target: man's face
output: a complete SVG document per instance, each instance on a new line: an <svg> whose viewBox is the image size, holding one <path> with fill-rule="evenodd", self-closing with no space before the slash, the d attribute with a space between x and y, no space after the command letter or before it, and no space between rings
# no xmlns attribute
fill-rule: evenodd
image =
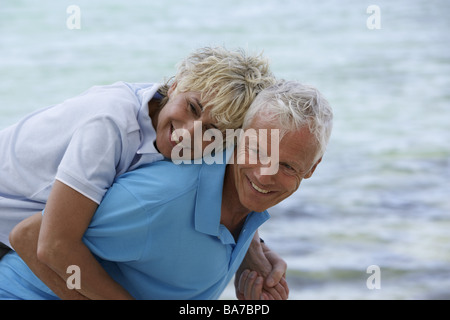
<svg viewBox="0 0 450 320"><path fill-rule="evenodd" d="M272 141L271 137L280 129L265 121L263 116L257 116L248 127L258 132L258 146L257 150L247 143L243 148L239 146L236 153L235 164L230 164L236 188L241 205L248 210L259 212L263 211L277 204L288 197L298 189L302 180L310 178L321 159L315 161L318 147L315 139L307 127L285 134L281 140ZM278 160L276 168L265 172L260 169L268 169L269 163L260 160L268 157ZM255 152L258 160L256 164L251 164L249 159L252 155L255 159ZM267 129L267 136L260 134L259 129ZM247 160L242 162L243 156ZM273 156L278 152L278 157ZM272 163L269 167L274 167ZM262 143L265 138L266 142Z"/></svg>
<svg viewBox="0 0 450 320"><path fill-rule="evenodd" d="M180 92L175 90L176 82L168 91L169 100L159 113L156 131L157 134L156 143L158 150L167 158L171 158L172 149L183 140L181 133L184 133L192 137L190 146L184 150L191 150L191 160L194 156L194 122L203 128L196 128L203 132L208 129L214 128L214 121L210 116L209 109L204 110L203 106L206 106L206 101L201 101L201 94L198 92ZM205 148L210 142L206 141L199 144L198 147Z"/></svg>

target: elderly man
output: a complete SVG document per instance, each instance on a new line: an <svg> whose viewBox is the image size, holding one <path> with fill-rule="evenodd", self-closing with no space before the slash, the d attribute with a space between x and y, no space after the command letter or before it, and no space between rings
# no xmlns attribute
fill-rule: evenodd
<svg viewBox="0 0 450 320"><path fill-rule="evenodd" d="M170 160L143 166L118 178L109 190L96 212L86 233L78 235L93 253L105 271L134 297L138 299L217 299L240 265L258 227L269 218L267 209L285 199L298 189L302 180L310 178L322 158L332 128L332 110L316 89L293 82L282 81L260 93L252 104L244 122L244 130L252 130L258 141L256 145L244 138L233 153L223 152L223 162L211 164L206 159L202 165L188 164L175 165ZM36 278L21 258L14 252L10 252L0 262L0 299L56 299L57 295ZM73 269L80 277L73 289L88 297L97 274L83 274L83 261L74 261L68 267L69 273L55 277L55 287L64 289ZM31 222L20 224L12 234L12 245L23 236L34 233L29 231L37 226ZM18 246L17 252L28 260L32 246ZM262 279L252 277L251 283L257 296L262 286ZM38 249L38 258L45 261L47 254ZM34 216L30 219L38 220L40 216Z"/></svg>

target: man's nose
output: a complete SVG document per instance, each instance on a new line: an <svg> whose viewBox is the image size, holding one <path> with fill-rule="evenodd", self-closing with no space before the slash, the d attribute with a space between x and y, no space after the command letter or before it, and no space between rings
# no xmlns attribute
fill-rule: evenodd
<svg viewBox="0 0 450 320"><path fill-rule="evenodd" d="M270 169L269 165L262 165L258 166L255 166L254 171L254 176L261 185L267 185L265 186L274 185L276 181L276 173L275 171Z"/></svg>

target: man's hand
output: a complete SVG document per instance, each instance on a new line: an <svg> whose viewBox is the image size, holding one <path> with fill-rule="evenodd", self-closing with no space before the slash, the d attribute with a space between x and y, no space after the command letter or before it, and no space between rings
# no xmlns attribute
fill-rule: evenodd
<svg viewBox="0 0 450 320"><path fill-rule="evenodd" d="M288 298L289 291L285 276L287 265L276 253L272 251L259 241L259 235L256 233L245 258L235 276L235 289L237 298L242 300L247 299L275 299L279 300Z"/></svg>
<svg viewBox="0 0 450 320"><path fill-rule="evenodd" d="M239 283L235 284L237 286L236 290L236 294L239 300L285 300L288 298L289 292L288 286L284 276L280 281L275 287L267 290L263 288L264 282L264 278L258 275L255 271L251 271L247 269L244 270L239 278Z"/></svg>

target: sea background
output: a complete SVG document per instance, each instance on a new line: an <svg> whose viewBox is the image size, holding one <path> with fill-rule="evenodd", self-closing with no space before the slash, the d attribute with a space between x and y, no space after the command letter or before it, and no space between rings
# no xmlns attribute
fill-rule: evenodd
<svg viewBox="0 0 450 320"><path fill-rule="evenodd" d="M123 81L134 82L159 82L174 75L176 63L193 50L202 46L224 45L229 48L241 47L253 53L263 52L270 60L273 71L277 77L304 82L318 87L334 108L335 126L327 153L311 179L305 180L294 195L270 210L272 219L259 230L267 244L288 262L287 276L291 299L450 299L450 11L450 2L446 0L403 0L339 1L275 0L219 1L143 0L49 1L1 0L0 5L0 129L13 123L28 113L74 96L94 85ZM373 264L380 268L380 289L369 289L367 268ZM66 12L72 4L81 10L79 29L70 29L73 11ZM366 9L375 4L379 10L379 28L372 29L376 12ZM229 286L221 298L234 298L233 286Z"/></svg>

